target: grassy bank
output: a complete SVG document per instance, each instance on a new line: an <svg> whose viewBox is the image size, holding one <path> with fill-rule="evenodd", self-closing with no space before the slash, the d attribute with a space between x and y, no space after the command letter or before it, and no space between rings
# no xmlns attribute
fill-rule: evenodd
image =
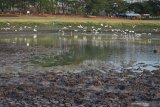
<svg viewBox="0 0 160 107"><path fill-rule="evenodd" d="M128 28L129 29L133 28L134 25L136 25L135 31L136 29L143 30L141 29L149 30L157 28L160 28L160 21L158 20L136 20L120 19L116 19L98 18L89 18L75 17L77 18L72 17L68 18L62 17L31 17L25 16L27 17L22 16L24 17L1 17L0 20L0 27L6 27L8 22L9 23L13 26L13 25L18 27L23 26L33 26L37 25L38 27L38 29L44 29L42 30L51 29L58 29L63 27L64 26L70 26L70 25L74 27L74 26L83 25L81 26L92 27L90 26L100 27L102 23L105 26L109 27L110 25L113 28L119 28L124 29Z"/></svg>

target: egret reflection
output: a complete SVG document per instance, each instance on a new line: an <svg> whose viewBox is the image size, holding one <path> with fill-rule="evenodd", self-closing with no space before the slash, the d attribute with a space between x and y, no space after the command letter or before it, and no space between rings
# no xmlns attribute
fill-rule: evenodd
<svg viewBox="0 0 160 107"><path fill-rule="evenodd" d="M30 46L30 43L25 44L28 46Z"/></svg>
<svg viewBox="0 0 160 107"><path fill-rule="evenodd" d="M56 50L58 55L63 55L67 53L70 53L67 55L71 55L69 57L77 58L81 58L81 60L92 60L90 59L96 60L100 60L117 62L121 63L121 61L125 61L124 62L128 60L137 61L137 62L143 60L156 62L154 61L160 61L160 54L152 54L154 49L157 50L157 48L160 48L160 43L157 39L153 39L149 36L139 33L123 34L123 32L128 32L126 31L120 32L117 28L114 33L106 34L99 34L95 35L91 33L92 34L87 34L73 33L72 35L65 33L64 35L54 34L43 34L21 35L1 36L0 39L0 43L10 43L17 44L17 46L23 46L32 47L36 49L38 47L36 46L41 46L45 48L50 48L50 50ZM155 36L156 38L158 37L159 39L159 36ZM46 50L46 54L47 56L47 52ZM78 60L80 59L76 59L74 60ZM158 52L156 53L159 53L159 49Z"/></svg>

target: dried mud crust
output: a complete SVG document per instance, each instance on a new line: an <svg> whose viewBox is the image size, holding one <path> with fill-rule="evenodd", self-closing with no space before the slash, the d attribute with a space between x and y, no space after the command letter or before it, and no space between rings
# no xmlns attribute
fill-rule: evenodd
<svg viewBox="0 0 160 107"><path fill-rule="evenodd" d="M92 70L90 70L83 68L82 71L77 73L65 72L65 70L58 73L55 72L60 69L50 68L54 71L50 71L47 69L28 69L31 70L27 73L23 72L19 72L11 73L6 73L6 71L0 74L0 107L38 107L42 106L51 107L94 107L114 107L112 106L119 107L117 106L126 107L136 107L144 102L152 107L159 107L160 101L160 70L150 72L146 71L142 73L136 73L129 70L119 73L112 70L107 72L100 72L99 70L95 70L91 65ZM37 47L32 47L22 46L18 47L15 45L5 44L0 44L0 63L1 67L13 65L15 64L17 66L18 63L27 59L32 54L36 51L41 54L50 52L52 53L51 49L47 48ZM9 71L13 71L11 68Z"/></svg>
<svg viewBox="0 0 160 107"><path fill-rule="evenodd" d="M23 106L32 107L46 106L49 107L101 107L99 106L106 107L111 107L115 106L116 107L120 106L125 107L133 106L141 103L135 103L138 102L148 102L146 104L150 105L154 105L154 107L159 107L160 101L160 71L149 72L145 72L140 74L131 72L126 73L126 72L122 73L112 72L104 73L94 70L88 70L90 71L85 71L78 73L55 73L51 72L27 74L23 74L19 73L15 75L6 74L0 74L0 105L7 107L25 107Z"/></svg>

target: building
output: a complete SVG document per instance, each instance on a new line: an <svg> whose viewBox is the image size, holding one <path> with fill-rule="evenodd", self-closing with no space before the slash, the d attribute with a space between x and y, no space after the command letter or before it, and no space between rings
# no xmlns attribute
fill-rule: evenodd
<svg viewBox="0 0 160 107"><path fill-rule="evenodd" d="M149 0L123 0L129 3L142 2L147 1Z"/></svg>

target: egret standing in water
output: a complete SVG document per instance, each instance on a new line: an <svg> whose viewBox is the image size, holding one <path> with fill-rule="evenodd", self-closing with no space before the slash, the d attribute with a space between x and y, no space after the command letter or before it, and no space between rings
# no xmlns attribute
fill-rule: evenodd
<svg viewBox="0 0 160 107"><path fill-rule="evenodd" d="M151 33L148 33L148 36L151 36Z"/></svg>
<svg viewBox="0 0 160 107"><path fill-rule="evenodd" d="M78 30L74 30L74 32L78 32Z"/></svg>
<svg viewBox="0 0 160 107"><path fill-rule="evenodd" d="M80 25L76 27L80 28L84 28L83 27L82 25Z"/></svg>
<svg viewBox="0 0 160 107"><path fill-rule="evenodd" d="M35 27L33 30L35 32L37 32L37 28L36 30L37 26L36 24Z"/></svg>
<svg viewBox="0 0 160 107"><path fill-rule="evenodd" d="M156 33L158 30L158 28L153 29Z"/></svg>
<svg viewBox="0 0 160 107"><path fill-rule="evenodd" d="M73 26L68 26L70 28Z"/></svg>
<svg viewBox="0 0 160 107"><path fill-rule="evenodd" d="M37 32L37 29L34 28L33 31L36 32Z"/></svg>

